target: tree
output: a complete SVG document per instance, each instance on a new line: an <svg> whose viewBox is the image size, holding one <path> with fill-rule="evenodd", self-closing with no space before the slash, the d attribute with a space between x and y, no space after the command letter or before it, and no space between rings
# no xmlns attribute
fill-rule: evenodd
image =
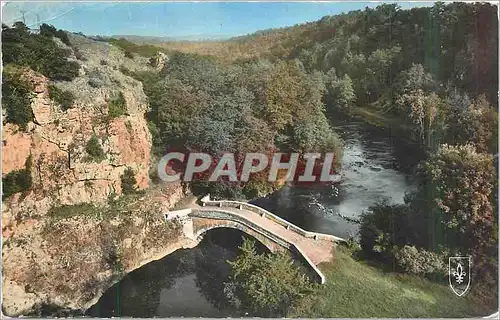
<svg viewBox="0 0 500 320"><path fill-rule="evenodd" d="M28 66L33 70L42 74L53 80L60 80L71 81L79 74L80 65L76 62L67 60L71 52L70 50L62 48L50 37L40 34L30 33L23 23L16 23L13 29L6 26L2 26L2 39L3 59L4 63L14 63L20 66ZM67 37L66 33L62 30L58 31L59 37ZM50 28L45 30L44 33L52 32Z"/></svg>
<svg viewBox="0 0 500 320"><path fill-rule="evenodd" d="M119 92L117 96L108 102L108 116L112 119L119 117L126 114L127 110L127 107L125 98L122 92Z"/></svg>
<svg viewBox="0 0 500 320"><path fill-rule="evenodd" d="M49 85L48 87L49 95L50 98L61 106L62 110L66 111L67 110L73 106L75 98L72 92L71 91L63 90L59 89L57 86L53 85Z"/></svg>
<svg viewBox="0 0 500 320"><path fill-rule="evenodd" d="M356 98L353 87L351 78L346 74L345 74L341 81L339 81L337 85L338 95L338 103L342 109L348 109L352 104L355 100Z"/></svg>
<svg viewBox="0 0 500 320"><path fill-rule="evenodd" d="M475 248L489 242L495 219L492 204L492 192L496 178L492 155L478 153L473 145L456 146L442 145L439 149L422 167L421 176L423 183L421 190L425 193L424 198L429 207L425 210L436 217L437 222L443 224L445 234L440 235L436 242L444 244L451 248L460 250L462 252L471 252Z"/></svg>
<svg viewBox="0 0 500 320"><path fill-rule="evenodd" d="M246 239L241 247L241 251L236 260L228 262L231 268L231 278L230 282L226 284L226 295L241 309L248 312L254 316L271 317L275 317L286 316L289 309L295 305L299 300L304 298L313 293L316 286L308 280L298 267L294 266L292 261L289 255L285 253L269 254L257 254L255 248L254 242Z"/></svg>
<svg viewBox="0 0 500 320"><path fill-rule="evenodd" d="M409 209L407 205L397 204L391 204L386 198L384 200L372 206L365 212L361 215L359 232L360 240L360 244L366 257L374 258L386 262L393 260L393 248L396 246L403 246L412 242L414 236L411 224L409 222Z"/></svg>
<svg viewBox="0 0 500 320"><path fill-rule="evenodd" d="M448 135L449 142L455 144L474 144L476 148L479 152L483 152L498 153L498 113L488 102L485 95L480 96L472 102L466 96L460 101L455 100L462 95L452 93L453 96L448 99L450 106L449 126L451 131Z"/></svg>
<svg viewBox="0 0 500 320"><path fill-rule="evenodd" d="M28 123L34 120L33 112L31 106L32 90L30 86L26 81L22 80L17 72L7 72L3 71L4 76L2 86L2 104L6 110L6 122L13 123L19 125L22 129L26 129Z"/></svg>
<svg viewBox="0 0 500 320"><path fill-rule="evenodd" d="M104 151L101 146L99 140L95 134L92 134L91 138L88 141L85 148L87 155L88 155L87 160L91 161L100 162L106 158Z"/></svg>
<svg viewBox="0 0 500 320"><path fill-rule="evenodd" d="M136 185L137 183L133 169L129 167L127 167L124 172L121 176L121 183L122 193L125 194L131 194L135 192L136 192Z"/></svg>

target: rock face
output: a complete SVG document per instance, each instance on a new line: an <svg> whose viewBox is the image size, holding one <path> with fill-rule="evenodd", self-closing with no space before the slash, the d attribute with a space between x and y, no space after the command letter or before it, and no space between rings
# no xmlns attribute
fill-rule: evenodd
<svg viewBox="0 0 500 320"><path fill-rule="evenodd" d="M195 245L184 237L176 224L165 224L162 214L185 194L180 184L170 186L164 191L149 188L143 197L107 202L110 196L121 195L121 176L127 168L133 168L139 189L148 189L149 182L151 138L144 115L147 109L147 101L141 83L119 71L124 65L129 70L153 70L146 59L139 57L133 59L125 58L122 51L105 43L93 41L84 37L71 35L70 40L77 49L81 68L79 77L69 82L49 83L73 93L76 99L73 107L65 111L49 97L47 78L33 71L26 71L22 76L35 88L31 107L35 118L24 131L12 124L3 125L2 175L24 168L27 158L31 159L32 188L27 192L15 194L3 202L2 218L3 252L2 284L3 288L3 313L12 316L28 314L43 306L77 309L84 309L96 302L100 295L125 273L153 260L160 258L177 249ZM108 117L108 102L120 92L126 101L126 114L115 118ZM97 160L90 158L86 148L88 142L94 135L105 156Z"/></svg>
<svg viewBox="0 0 500 320"><path fill-rule="evenodd" d="M167 63L169 59L167 55L162 52L158 51L155 56L153 56L150 60L151 65L158 71L161 71L165 65L166 61Z"/></svg>
<svg viewBox="0 0 500 320"><path fill-rule="evenodd" d="M71 91L76 97L74 107L64 111L49 98L48 89L49 82L47 78L32 71L24 73L23 77L34 86L34 97L32 101L32 108L35 120L29 125L26 132L20 131L16 125L8 124L4 125L2 153L2 176L13 170L23 168L27 158L31 155L33 187L31 191L21 199L17 194L4 203L4 230L10 223L6 219L23 215L44 215L52 205L66 205L106 200L110 194L121 194L120 177L128 166L136 173L137 188L142 189L148 187L149 177L151 138L144 115L147 108L146 97L143 92L141 83L111 68L98 71L121 83L111 82L95 89L89 83L90 77L83 75L70 82L63 82L55 84L62 89ZM120 91L126 100L128 114L111 120L107 118L107 100ZM101 161L89 161L85 148L88 141L94 134L97 138L105 154L105 159ZM92 62L87 60L86 68L91 68Z"/></svg>
<svg viewBox="0 0 500 320"><path fill-rule="evenodd" d="M7 316L36 315L43 307L49 306L69 310L85 310L97 302L101 295L125 274L149 262L162 258L176 250L196 246L196 242L183 236L181 226L174 222L165 222L162 213L164 209L163 197L149 193L144 196L129 199L112 208L108 206L97 207L70 217L56 216L25 220L17 226L15 234L4 240L3 253L3 279L2 283L3 301L2 310ZM182 188L176 188L167 194L173 202L183 196Z"/></svg>

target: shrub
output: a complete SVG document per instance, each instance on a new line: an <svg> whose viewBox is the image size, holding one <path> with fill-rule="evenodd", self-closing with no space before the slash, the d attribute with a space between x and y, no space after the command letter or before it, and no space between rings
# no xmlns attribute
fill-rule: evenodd
<svg viewBox="0 0 500 320"><path fill-rule="evenodd" d="M31 98L32 94L30 85L26 82L20 79L19 73L13 73L3 72L2 95L2 104L6 109L6 121L10 123L18 124L22 129L26 129L28 123L34 120L33 112L31 106Z"/></svg>
<svg viewBox="0 0 500 320"><path fill-rule="evenodd" d="M134 59L132 58L134 58L134 54L133 53L129 51L125 51L124 54L126 58Z"/></svg>
<svg viewBox="0 0 500 320"><path fill-rule="evenodd" d="M107 61L103 60L100 60L100 65L104 65L102 66L107 65Z"/></svg>
<svg viewBox="0 0 500 320"><path fill-rule="evenodd" d="M105 155L104 151L101 146L99 140L96 136L97 135L93 134L87 143L85 149L88 156L87 160L97 162L104 160L106 156Z"/></svg>
<svg viewBox="0 0 500 320"><path fill-rule="evenodd" d="M59 104L64 111L72 107L74 102L75 98L72 92L66 90L62 90L57 87L54 85L49 85L48 89L49 91L49 97L55 102Z"/></svg>
<svg viewBox="0 0 500 320"><path fill-rule="evenodd" d="M411 236L411 230L407 220L408 216L408 207L405 205L400 205L390 204L385 200L380 203L374 205L361 215L359 232L360 238L360 244L365 255L382 260L392 260L392 250L394 246L401 246L408 243Z"/></svg>
<svg viewBox="0 0 500 320"><path fill-rule="evenodd" d="M132 124L130 121L131 120L127 120L125 123L126 128L128 133L131 134L132 134L133 131Z"/></svg>
<svg viewBox="0 0 500 320"><path fill-rule="evenodd" d="M9 172L6 176L2 178L2 200L4 200L12 195L16 193L21 192L28 190L32 187L31 168L31 155L26 160L24 169L16 170Z"/></svg>
<svg viewBox="0 0 500 320"><path fill-rule="evenodd" d="M229 261L231 269L231 281L226 284L225 292L229 299L242 309L251 313L255 316L273 317L286 316L290 309L301 299L314 292L315 285L308 280L298 267L294 266L292 261L289 255L283 252L276 254L257 254L255 248L254 242L246 239L240 248L241 252L235 261Z"/></svg>
<svg viewBox="0 0 500 320"><path fill-rule="evenodd" d="M81 52L80 52L78 48L75 47L73 48L74 54L76 58L77 59L81 61L87 61L87 57L86 59Z"/></svg>
<svg viewBox="0 0 500 320"><path fill-rule="evenodd" d="M133 169L129 167L128 166L121 177L121 183L122 193L125 194L131 194L135 192L136 192L136 183L137 183Z"/></svg>
<svg viewBox="0 0 500 320"><path fill-rule="evenodd" d="M60 39L63 43L69 46L71 45L71 44L67 35L64 31L60 29L58 30L53 26L52 25L48 25L44 23L40 27L40 35L47 37L56 37Z"/></svg>
<svg viewBox="0 0 500 320"><path fill-rule="evenodd" d="M79 73L79 64L74 61L68 61L71 51L60 47L53 41L51 35L56 36L69 45L66 33L61 30L53 32L56 29L47 25L43 27L40 34L30 33L28 28L23 23L17 22L12 29L5 25L2 26L2 46L3 60L4 64L10 63L14 63L21 66L28 66L35 71L39 72L54 80L59 80L72 81Z"/></svg>
<svg viewBox="0 0 500 320"><path fill-rule="evenodd" d="M126 109L127 111L126 105L126 101L122 92L119 92L119 93L116 98L113 99L108 102L108 114L111 119L119 117L126 114Z"/></svg>
<svg viewBox="0 0 500 320"><path fill-rule="evenodd" d="M394 254L395 260L398 266L407 273L420 275L431 274L445 274L447 267L443 260L443 256L433 252L422 249L418 249L413 246L405 245L403 248L394 248Z"/></svg>
<svg viewBox="0 0 500 320"><path fill-rule="evenodd" d="M129 69L124 66L120 66L119 70L125 75L130 76L132 75L132 73Z"/></svg>

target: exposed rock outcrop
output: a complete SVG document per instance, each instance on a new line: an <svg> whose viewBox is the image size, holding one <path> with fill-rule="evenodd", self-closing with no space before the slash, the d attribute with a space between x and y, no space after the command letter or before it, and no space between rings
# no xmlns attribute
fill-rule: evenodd
<svg viewBox="0 0 500 320"><path fill-rule="evenodd" d="M71 217L55 216L26 220L18 225L15 233L4 242L3 251L3 312L10 316L33 314L45 306L55 306L62 309L77 310L85 310L97 302L102 294L125 274L145 264L163 257L178 249L195 247L197 243L190 239L184 237L180 226L174 222L166 223L162 215L165 209L164 197L157 193L151 192L142 197L129 198L118 204L87 209ZM168 191L168 198L174 202L183 196L182 188L175 187Z"/></svg>
<svg viewBox="0 0 500 320"><path fill-rule="evenodd" d="M9 226L8 218L23 215L44 215L51 205L74 204L86 202L97 202L106 200L111 193L121 194L120 177L128 166L135 171L138 189L143 189L148 186L149 176L151 138L144 115L147 107L146 99L140 82L121 74L128 84L117 88L116 84L102 87L97 90L88 84L89 77L82 76L71 82L60 83L56 85L75 94L76 98L74 107L64 111L48 97L48 78L31 71L23 74L23 78L32 84L34 91L32 106L35 122L30 123L26 132L21 132L16 125L8 124L4 125L2 152L2 175L11 171L23 168L27 158L31 154L33 187L21 200L18 194L4 203L3 229ZM123 93L127 108L127 115L112 119L107 118L107 102L114 93L119 91ZM85 149L86 144L92 135L97 136L105 154L105 159L97 162L89 161ZM107 75L116 75L119 71L111 72Z"/></svg>
<svg viewBox="0 0 500 320"><path fill-rule="evenodd" d="M166 61L167 63L169 59L167 55L160 51L156 53L156 55L151 58L150 59L150 63L157 71L161 71L165 65Z"/></svg>
<svg viewBox="0 0 500 320"><path fill-rule="evenodd" d="M49 79L33 71L27 71L21 76L35 88L31 105L35 119L22 131L17 125L7 124L3 125L2 176L25 167L26 160L30 157L32 185L29 191L15 194L4 201L2 214L3 258L2 282L3 290L3 313L13 316L33 313L37 308L47 305L71 309L85 309L97 301L102 293L125 273L180 248L194 246L190 239L184 239L177 225L165 223L161 213L175 204L185 194L181 184L167 186L167 190L150 189L142 196L137 195L109 202L108 199L121 194L121 176L127 167L134 169L138 189L147 189L149 182L151 138L144 115L147 109L147 101L141 83L119 71L124 64L129 70L153 70L145 58L125 58L123 52L107 43L94 41L81 36L70 35L71 43L79 49L80 76L72 81L52 83L62 90L71 91L75 97L75 105L65 111L49 97ZM113 118L108 116L109 101L120 92L126 102L126 114ZM104 155L101 159L90 158L85 146L92 136L96 137Z"/></svg>

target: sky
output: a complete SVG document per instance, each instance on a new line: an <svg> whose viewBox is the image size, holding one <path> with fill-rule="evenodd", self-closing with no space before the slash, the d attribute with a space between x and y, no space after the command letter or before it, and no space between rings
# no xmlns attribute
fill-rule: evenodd
<svg viewBox="0 0 500 320"><path fill-rule="evenodd" d="M8 2L2 6L2 22L9 25L16 21L22 21L24 16L27 25L33 28L38 27L38 22L51 24L58 28L74 32L82 32L87 35L132 35L181 38L186 37L213 38L222 38L242 35L265 29L289 26L304 22L317 20L326 15L332 15L368 7L375 7L381 2L146 2L36 2ZM404 9L419 6L431 6L433 2L397 2Z"/></svg>

